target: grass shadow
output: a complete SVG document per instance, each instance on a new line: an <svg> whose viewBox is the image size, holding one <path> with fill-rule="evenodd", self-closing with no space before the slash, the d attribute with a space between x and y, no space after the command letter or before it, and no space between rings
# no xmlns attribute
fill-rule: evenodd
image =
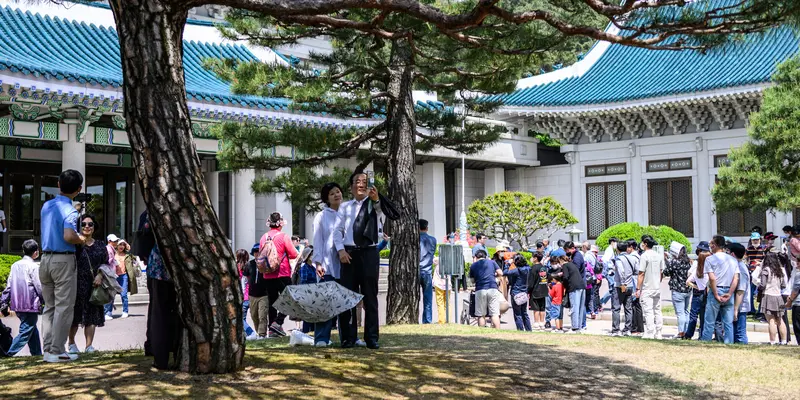
<svg viewBox="0 0 800 400"><path fill-rule="evenodd" d="M195 376L183 373L158 371L150 368L151 360L138 351L110 352L83 356L79 362L70 364L44 364L38 356L0 360L0 391L4 398L34 398L67 396L92 399L109 398L270 398L295 399L320 398L447 398L458 399L495 398L720 398L733 396L689 382L677 380L659 372L635 367L626 361L586 353L587 346L597 346L596 337L569 338L569 342L576 350L565 348L563 335L522 335L466 327L446 330L413 326L385 329L381 336L381 350L301 347L289 347L286 339L249 343L243 371L234 374ZM597 351L603 354L602 342Z"/></svg>

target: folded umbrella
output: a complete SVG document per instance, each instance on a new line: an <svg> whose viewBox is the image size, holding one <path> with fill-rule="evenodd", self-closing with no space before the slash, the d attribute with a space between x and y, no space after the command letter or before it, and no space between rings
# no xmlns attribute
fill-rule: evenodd
<svg viewBox="0 0 800 400"><path fill-rule="evenodd" d="M328 321L342 312L355 307L364 296L345 288L336 282L325 282L313 284L295 285L287 286L273 306L283 314L298 318L306 322L313 323Z"/></svg>

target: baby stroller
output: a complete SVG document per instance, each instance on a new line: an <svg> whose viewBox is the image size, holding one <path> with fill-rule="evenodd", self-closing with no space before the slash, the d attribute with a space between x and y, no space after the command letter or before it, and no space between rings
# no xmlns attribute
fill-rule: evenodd
<svg viewBox="0 0 800 400"><path fill-rule="evenodd" d="M475 314L475 292L471 291L468 299L463 299L463 308L461 314L461 318L460 323L466 325L471 325L475 326L478 324L478 320Z"/></svg>
<svg viewBox="0 0 800 400"><path fill-rule="evenodd" d="M476 316L475 303L476 305L475 296L475 291L471 291L470 294L469 299L464 299L463 302L463 310L462 308L460 323L466 325L478 325L478 317ZM505 299L501 299L500 304L500 316L506 313L511 307L509 302ZM505 322L501 322L501 324Z"/></svg>

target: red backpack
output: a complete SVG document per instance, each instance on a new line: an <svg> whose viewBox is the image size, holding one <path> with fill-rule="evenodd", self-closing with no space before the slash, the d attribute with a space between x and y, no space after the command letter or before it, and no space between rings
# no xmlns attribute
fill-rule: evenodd
<svg viewBox="0 0 800 400"><path fill-rule="evenodd" d="M265 244L259 249L259 253L256 259L257 270L264 275L274 273L280 269L282 258L279 259L278 252L273 240L282 234L281 232L273 238L266 234L265 235ZM285 253L283 257L287 257Z"/></svg>

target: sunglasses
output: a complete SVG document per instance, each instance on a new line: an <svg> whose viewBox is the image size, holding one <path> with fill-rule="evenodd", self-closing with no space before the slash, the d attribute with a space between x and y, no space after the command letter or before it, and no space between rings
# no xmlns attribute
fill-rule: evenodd
<svg viewBox="0 0 800 400"><path fill-rule="evenodd" d="M92 222L82 222L81 225L81 227L94 227L94 223Z"/></svg>

